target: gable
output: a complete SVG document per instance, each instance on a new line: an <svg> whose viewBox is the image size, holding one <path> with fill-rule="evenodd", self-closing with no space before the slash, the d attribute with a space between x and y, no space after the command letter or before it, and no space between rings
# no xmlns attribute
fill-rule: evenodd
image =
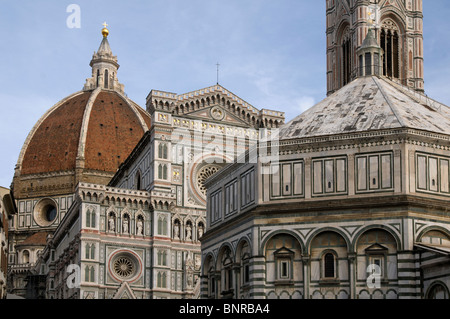
<svg viewBox="0 0 450 319"><path fill-rule="evenodd" d="M284 124L284 112L263 109L259 110L233 93L219 85L216 85L188 93L178 95L174 93L152 90L147 99L147 110L151 114L157 110L170 113L174 116L184 117L192 119L205 119L205 120L243 127L254 128L264 127L269 128L278 127Z"/></svg>
<svg viewBox="0 0 450 319"><path fill-rule="evenodd" d="M216 105L215 106L207 107L203 109L198 110L183 114L183 117L188 118L199 120L202 120L210 122L215 122L223 124L244 127L248 127L252 126L247 122L239 118L235 115L231 113L223 107Z"/></svg>
<svg viewBox="0 0 450 319"><path fill-rule="evenodd" d="M129 286L127 282L123 282L122 284L117 291L113 298L114 299L137 299L133 292Z"/></svg>
<svg viewBox="0 0 450 319"><path fill-rule="evenodd" d="M385 247L377 243L374 244L370 246L365 249L366 253L379 253L381 254L388 251L388 248Z"/></svg>

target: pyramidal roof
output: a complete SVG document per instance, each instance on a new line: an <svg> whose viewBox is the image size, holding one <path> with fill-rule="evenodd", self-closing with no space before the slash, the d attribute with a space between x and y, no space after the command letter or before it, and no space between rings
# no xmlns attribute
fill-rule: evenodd
<svg viewBox="0 0 450 319"><path fill-rule="evenodd" d="M358 78L284 125L280 130L280 140L288 139L321 136L357 132L401 128L410 128L450 135L450 108L423 95L382 77L370 76Z"/></svg>
<svg viewBox="0 0 450 319"><path fill-rule="evenodd" d="M106 54L104 53L112 55L112 51L108 41L107 38L108 37L104 37L101 43L97 52L99 54L101 53Z"/></svg>

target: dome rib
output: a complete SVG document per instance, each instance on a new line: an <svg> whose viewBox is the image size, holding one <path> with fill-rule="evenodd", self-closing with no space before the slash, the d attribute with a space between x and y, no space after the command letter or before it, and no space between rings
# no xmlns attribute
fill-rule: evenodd
<svg viewBox="0 0 450 319"><path fill-rule="evenodd" d="M80 135L77 154L77 167L79 164L79 160L84 160L85 158L85 148L86 142L89 123L91 111L94 104L97 98L99 93L101 92L101 87L97 87L92 93L87 103L83 117ZM81 168L84 168L84 164L83 167Z"/></svg>

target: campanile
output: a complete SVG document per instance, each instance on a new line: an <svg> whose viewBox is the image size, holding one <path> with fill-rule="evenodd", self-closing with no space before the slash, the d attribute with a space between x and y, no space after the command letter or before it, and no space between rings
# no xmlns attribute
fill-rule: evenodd
<svg viewBox="0 0 450 319"><path fill-rule="evenodd" d="M393 80L418 91L424 91L423 46L423 15L422 0L326 0L327 30L327 95L331 94L347 84L357 76L357 60L356 53L365 39L369 29L373 29L376 39L383 50L383 76Z"/></svg>

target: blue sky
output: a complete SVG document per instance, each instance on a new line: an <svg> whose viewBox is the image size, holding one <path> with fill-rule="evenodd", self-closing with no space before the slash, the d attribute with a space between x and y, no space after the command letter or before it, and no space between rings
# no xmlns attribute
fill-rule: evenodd
<svg viewBox="0 0 450 319"><path fill-rule="evenodd" d="M125 85L125 90L129 97L145 108L145 98L152 89L168 91L181 94L216 84L216 62L220 63L219 83L256 107L282 110L289 120L326 97L325 34L325 0L163 0L95 1L28 0L16 1L0 0L0 186L10 187L19 152L29 132L46 110L68 95L80 90L91 73L89 62L100 44L102 23L106 20L110 32L109 41L114 54L118 56L120 67L118 74L119 81ZM429 96L450 106L450 0L424 0L425 89ZM70 4L77 4L81 10L81 28L68 28L66 21L71 13L65 11Z"/></svg>

